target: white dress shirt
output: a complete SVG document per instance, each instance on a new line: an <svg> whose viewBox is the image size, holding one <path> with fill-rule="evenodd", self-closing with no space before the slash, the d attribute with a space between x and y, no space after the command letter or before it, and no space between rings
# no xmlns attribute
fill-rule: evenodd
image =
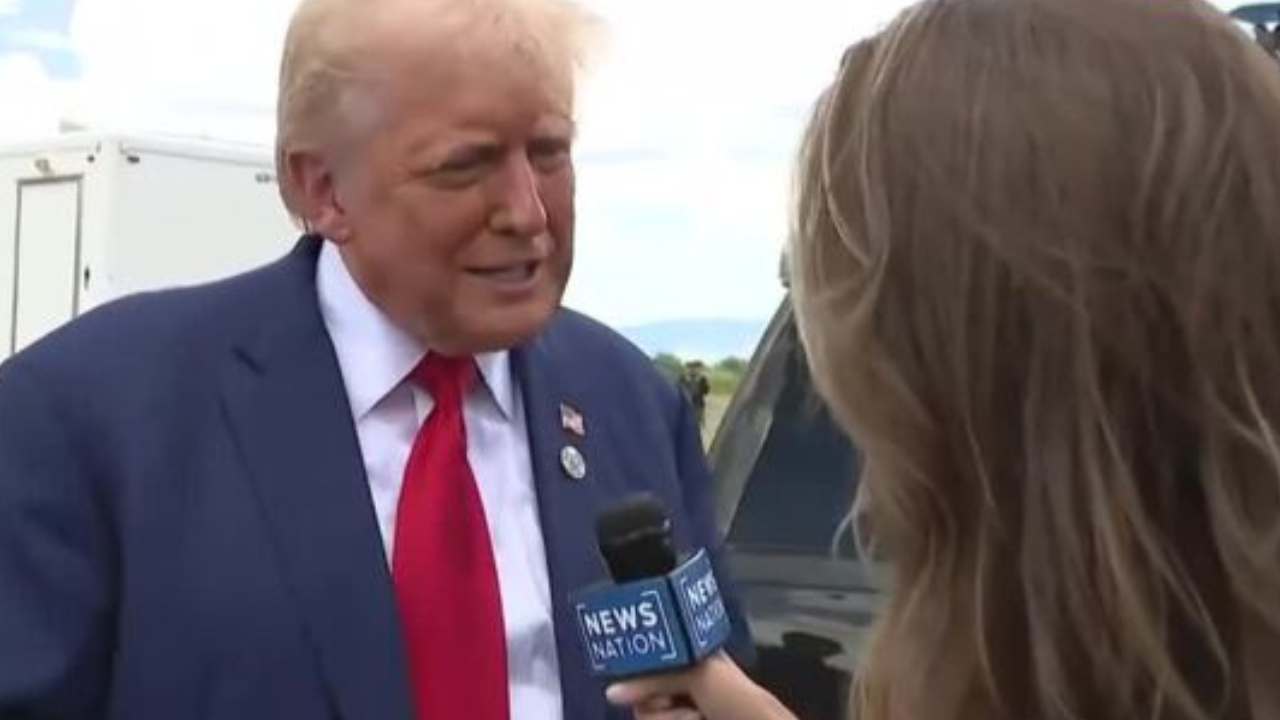
<svg viewBox="0 0 1280 720"><path fill-rule="evenodd" d="M484 381L463 401L469 460L482 499L498 573L507 643L511 720L559 720L563 714L549 581L522 398L506 352L478 355L476 361ZM322 318L334 345L355 424L388 563L393 553L397 507L405 467L416 433L434 405L428 393L405 379L427 352L419 342L392 323L363 293L348 271L336 247L326 241L317 266L317 287Z"/></svg>

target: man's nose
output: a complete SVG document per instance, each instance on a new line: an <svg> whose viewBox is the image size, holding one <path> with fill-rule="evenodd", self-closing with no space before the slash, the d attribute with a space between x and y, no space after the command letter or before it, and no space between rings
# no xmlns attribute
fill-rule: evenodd
<svg viewBox="0 0 1280 720"><path fill-rule="evenodd" d="M527 157L519 156L511 160L500 174L496 200L496 209L493 219L494 229L500 233L522 237L537 237L547 230L547 212L541 196L538 176Z"/></svg>

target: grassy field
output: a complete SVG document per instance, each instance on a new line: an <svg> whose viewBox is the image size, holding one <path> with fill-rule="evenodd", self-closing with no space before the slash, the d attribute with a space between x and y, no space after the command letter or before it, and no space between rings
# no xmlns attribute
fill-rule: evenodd
<svg viewBox="0 0 1280 720"><path fill-rule="evenodd" d="M705 447L709 447L714 435L722 420L731 398L731 394L712 394L707 397L707 406L705 422L702 435Z"/></svg>

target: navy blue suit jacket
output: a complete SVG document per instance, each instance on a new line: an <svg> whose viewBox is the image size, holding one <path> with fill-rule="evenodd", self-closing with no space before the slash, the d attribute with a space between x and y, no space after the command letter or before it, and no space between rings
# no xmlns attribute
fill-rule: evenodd
<svg viewBox="0 0 1280 720"><path fill-rule="evenodd" d="M94 310L0 366L0 718L162 720L413 720L392 586L337 361L318 309L314 277L319 241L307 238L280 262L216 284L130 297ZM654 491L665 501L681 547L714 546L710 485L690 411L646 357L609 330L577 314L562 310L543 333L511 356L524 397L553 594L566 720L623 717L604 703L602 683L588 676L566 601L569 592L608 577L595 549L594 520L600 510L635 490ZM561 467L560 450L577 445L588 462L587 479L571 481ZM585 439L562 429L560 403L579 409L587 424ZM737 601L728 592L738 651L750 651Z"/></svg>

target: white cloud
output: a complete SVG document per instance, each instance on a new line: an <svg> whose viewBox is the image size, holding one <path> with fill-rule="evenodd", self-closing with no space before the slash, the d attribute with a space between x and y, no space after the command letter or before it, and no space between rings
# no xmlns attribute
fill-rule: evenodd
<svg viewBox="0 0 1280 720"><path fill-rule="evenodd" d="M37 57L27 53L11 53L0 57L0 96L7 98L3 119L0 123L0 139L11 141L46 135L56 132L64 108L73 89L72 85L52 79Z"/></svg>
<svg viewBox="0 0 1280 720"><path fill-rule="evenodd" d="M52 32L36 30L21 30L12 34L10 38L13 45L24 49L54 51L60 52L74 50L73 44L68 36Z"/></svg>
<svg viewBox="0 0 1280 720"><path fill-rule="evenodd" d="M22 0L0 0L0 17L15 16L21 13L22 7Z"/></svg>
<svg viewBox="0 0 1280 720"><path fill-rule="evenodd" d="M285 26L296 0L212 0L180 2L169 0L78 0L71 35L85 66L85 94L78 105L78 115L98 126L185 133L267 142L273 131L271 112L276 86L275 70Z"/></svg>
<svg viewBox="0 0 1280 720"><path fill-rule="evenodd" d="M611 23L615 36L607 61L591 76L583 94L578 267L568 300L611 321L627 324L660 318L698 316L768 317L779 298L778 260L786 230L791 168L795 146L812 103L833 72L845 45L875 29L906 4L898 0L754 0L748 4L737 0L597 0L591 4Z"/></svg>
<svg viewBox="0 0 1280 720"><path fill-rule="evenodd" d="M666 160L617 166L584 167L581 172L577 271L567 300L617 324L632 324L657 318L700 317L767 317L781 295L776 275L779 243L786 226L785 171L772 165L711 158L699 160Z"/></svg>

